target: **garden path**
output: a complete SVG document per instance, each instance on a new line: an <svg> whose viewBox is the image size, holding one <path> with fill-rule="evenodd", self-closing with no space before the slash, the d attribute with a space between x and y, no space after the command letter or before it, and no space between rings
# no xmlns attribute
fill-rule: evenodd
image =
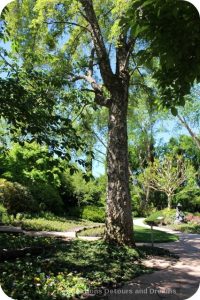
<svg viewBox="0 0 200 300"><path fill-rule="evenodd" d="M88 229L98 227L102 225L103 224L95 224L97 225L87 226L78 226L73 228L68 231L63 232L53 231L32 231L24 230L20 227L8 226L0 226L0 232L9 233L22 233L29 236L33 236L50 237L57 237L61 238L72 239L77 237L77 233L85 229ZM91 240L97 240L100 238L98 237L78 237L81 239L90 241Z"/></svg>
<svg viewBox="0 0 200 300"><path fill-rule="evenodd" d="M144 261L145 265L149 267L154 267L159 270L151 274L141 275L125 285L121 288L115 290L107 291L107 295L101 298L107 300L163 300L184 300L193 296L198 289L200 280L200 234L187 234L175 231L165 228L154 227L154 229L162 230L168 232L177 234L179 237L179 241L167 243L156 244L156 246L168 249L180 257L178 261L164 259L158 258L146 261ZM143 226L149 228L149 226L143 223L144 219L137 219L133 221L135 225ZM198 297L194 299L200 299Z"/></svg>

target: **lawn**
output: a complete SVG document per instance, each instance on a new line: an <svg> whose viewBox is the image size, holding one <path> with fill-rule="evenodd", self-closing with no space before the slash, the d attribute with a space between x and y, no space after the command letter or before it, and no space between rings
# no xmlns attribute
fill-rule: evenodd
<svg viewBox="0 0 200 300"><path fill-rule="evenodd" d="M119 246L109 245L102 241L94 242L85 242L78 240L60 243L43 253L39 256L26 255L23 259L17 259L13 261L5 261L0 264L1 277L0 278L0 283L5 293L14 299L21 300L51 300L56 299L61 300L65 300L80 294L87 292L92 289L102 287L115 287L118 283L122 283L132 279L141 274L152 272L152 269L148 269L141 264L141 258L145 257L149 254L152 255L152 248L139 248L135 249ZM159 248L153 248L156 255L169 256L170 253ZM20 244L19 240L21 236L23 240L21 244L24 247L27 241L27 245L35 244L29 240L25 241L24 236L19 234L17 243ZM3 248L9 247L8 242L5 238L1 238ZM12 243L13 235L10 235L11 245L17 246L16 241Z"/></svg>
<svg viewBox="0 0 200 300"><path fill-rule="evenodd" d="M172 234L168 233L158 230L153 230L153 236L154 242L158 243L171 242L177 241L179 239L177 235ZM151 229L146 228L138 226L134 226L135 240L137 242L143 242L150 243L151 241Z"/></svg>
<svg viewBox="0 0 200 300"><path fill-rule="evenodd" d="M135 241L138 242L143 242L150 243L151 241L151 231L150 229L138 226L134 226L134 231ZM161 231L157 230L153 230L153 234L154 242L158 243L167 242L173 242L177 240L178 240L178 236ZM101 228L87 229L85 230L80 232L78 235L79 236L103 236L104 231L104 227L99 227Z"/></svg>

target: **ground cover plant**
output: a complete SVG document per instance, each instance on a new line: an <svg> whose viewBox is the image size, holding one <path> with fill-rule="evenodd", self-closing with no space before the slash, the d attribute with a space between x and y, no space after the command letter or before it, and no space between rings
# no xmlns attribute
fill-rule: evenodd
<svg viewBox="0 0 200 300"><path fill-rule="evenodd" d="M190 224L184 224L172 225L170 226L172 229L186 233L193 233L200 234L200 225L198 224L188 223Z"/></svg>
<svg viewBox="0 0 200 300"><path fill-rule="evenodd" d="M154 212L148 217L145 220L146 223L153 222L154 225L158 226L162 225L166 225L172 229L179 231L181 231L187 233L200 233L200 218L199 213L191 213L185 212L185 222L180 224L175 224L175 218L176 210L174 209L170 210L166 209Z"/></svg>
<svg viewBox="0 0 200 300"><path fill-rule="evenodd" d="M134 234L135 242L140 242L151 243L151 231L150 229L139 226L134 226ZM178 236L161 231L157 230L153 230L153 234L154 242L160 243L165 242L173 242L178 240ZM98 227L100 228L96 228L88 229L84 230L78 233L78 236L103 236L104 232L104 227Z"/></svg>
<svg viewBox="0 0 200 300"><path fill-rule="evenodd" d="M0 250L5 249L21 249L26 247L39 246L48 246L52 245L56 242L55 238L39 237L32 237L24 235L25 234L17 233L12 234L10 233L0 233Z"/></svg>
<svg viewBox="0 0 200 300"><path fill-rule="evenodd" d="M42 231L67 231L73 229L77 227L81 227L95 225L97 224L93 222L88 220L84 220L77 217L67 216L69 215L58 216L52 213L48 212L42 212L39 214L30 214L26 213L24 214L18 213L16 216L8 214L6 209L5 209L3 205L0 205L0 222L2 222L2 224L8 225L19 226L23 229L25 230Z"/></svg>
<svg viewBox="0 0 200 300"><path fill-rule="evenodd" d="M94 242L89 242L74 240L74 241L59 243L56 246L39 256L26 255L23 259L17 259L14 261L6 261L0 264L0 269L1 273L0 284L7 295L17 300L34 299L34 300L65 299L69 299L73 297L89 291L91 289L102 287L110 287L128 281L141 274L152 272L152 269L148 269L142 265L140 260L148 255L152 255L152 249L145 247L135 249L116 245L110 245L102 241ZM170 252L155 247L155 255L170 256ZM5 247L8 242L4 240ZM26 242L30 245L30 240ZM11 234L10 238L13 238Z"/></svg>
<svg viewBox="0 0 200 300"><path fill-rule="evenodd" d="M37 216L33 217L29 216L22 219L20 221L15 219L12 222L13 225L20 225L24 230L43 231L69 231L77 227L81 227L94 225L96 224L92 222L87 220L78 219L74 219L67 217L62 217L54 216L53 218L44 216L44 217Z"/></svg>

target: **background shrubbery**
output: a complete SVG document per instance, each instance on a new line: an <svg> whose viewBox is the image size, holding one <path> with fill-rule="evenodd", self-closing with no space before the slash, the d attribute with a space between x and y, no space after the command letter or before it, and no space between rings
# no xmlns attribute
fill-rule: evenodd
<svg viewBox="0 0 200 300"><path fill-rule="evenodd" d="M26 187L16 182L10 182L6 180L0 180L0 198L2 203L5 207L6 208L8 213L16 215L19 212L34 212L37 210L37 206L35 200L32 195L29 189L29 188Z"/></svg>

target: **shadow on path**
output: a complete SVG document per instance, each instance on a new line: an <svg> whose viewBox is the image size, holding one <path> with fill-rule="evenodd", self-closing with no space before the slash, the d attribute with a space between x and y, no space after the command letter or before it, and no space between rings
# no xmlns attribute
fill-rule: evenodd
<svg viewBox="0 0 200 300"><path fill-rule="evenodd" d="M182 300L187 299L194 295L198 289L200 281L200 234L188 234L173 232L179 236L180 240L175 242L168 243L156 244L157 247L165 248L176 254L178 254L180 258L176 263L164 268L161 265L160 270L153 273L140 276L136 278L131 282L118 289L107 290L101 299L108 300L148 300L156 300L160 299L173 300ZM154 260L149 260L147 265L157 267ZM136 224L142 226L142 222L138 222L141 224ZM159 263L158 259L157 263Z"/></svg>

